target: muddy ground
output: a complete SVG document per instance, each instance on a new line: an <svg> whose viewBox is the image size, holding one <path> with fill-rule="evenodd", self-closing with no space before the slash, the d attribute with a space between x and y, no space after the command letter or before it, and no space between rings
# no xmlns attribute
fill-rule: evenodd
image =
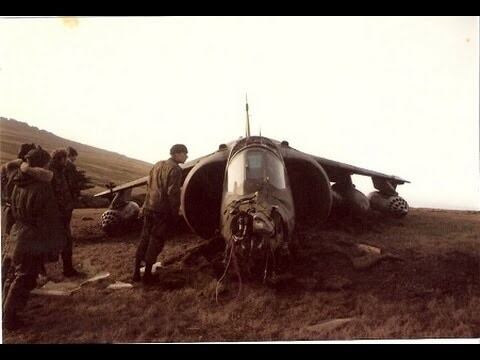
<svg viewBox="0 0 480 360"><path fill-rule="evenodd" d="M72 227L75 240L74 259L77 266L89 274L107 271L111 275L106 279L86 284L69 296L47 296L33 295L23 314L27 327L11 332L2 331L4 343L170 342L325 340L366 339L479 338L480 332L480 213L423 209L413 209L406 218L399 220L382 220L374 218L363 224L332 222L322 229L299 229L298 235L302 245L297 259L290 269L293 276L270 286L243 281L241 294L236 297L240 285L234 276L228 277L219 289L218 304L215 299L218 275L204 257L198 257L188 264L178 263L160 269L160 284L148 288L136 283L132 288L112 290L106 287L117 280L130 283L134 256L139 237L139 230L111 239L102 233L98 223L102 209L79 209L74 212ZM186 231L173 236L158 260L164 260L182 252L199 242L199 238ZM48 276L55 281L63 281L60 264L48 264ZM374 248L361 247L357 244L369 245Z"/></svg>

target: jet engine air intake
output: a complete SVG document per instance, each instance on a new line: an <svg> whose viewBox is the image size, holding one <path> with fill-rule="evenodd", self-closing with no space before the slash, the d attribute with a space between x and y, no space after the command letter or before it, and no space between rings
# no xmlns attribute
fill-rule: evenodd
<svg viewBox="0 0 480 360"><path fill-rule="evenodd" d="M212 237L219 226L220 219L219 218L226 160L224 152L218 152L213 156L206 160L201 161L190 171L185 179L182 187L181 204L183 215L189 227L197 234L206 239Z"/></svg>
<svg viewBox="0 0 480 360"><path fill-rule="evenodd" d="M293 198L295 204L296 222L302 224L311 226L325 221L330 214L333 200L329 179L323 168L318 164L307 157L293 160L289 159L285 160L286 167L291 186Z"/></svg>

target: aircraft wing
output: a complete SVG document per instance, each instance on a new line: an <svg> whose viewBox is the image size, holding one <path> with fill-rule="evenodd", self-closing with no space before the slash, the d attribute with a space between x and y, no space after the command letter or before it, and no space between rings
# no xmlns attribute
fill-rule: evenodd
<svg viewBox="0 0 480 360"><path fill-rule="evenodd" d="M113 193L132 188L144 185L146 185L148 181L148 176L146 176L132 181L115 187L110 190L106 190L97 194L94 195L94 197L101 197L108 196Z"/></svg>
<svg viewBox="0 0 480 360"><path fill-rule="evenodd" d="M370 170L347 164L331 160L324 158L313 156L318 163L324 168L331 181L336 181L336 179L350 175L356 174L360 175L369 176L373 178L380 178L388 180L394 183L399 184L410 183L410 181L404 179L393 175L389 175L382 173Z"/></svg>
<svg viewBox="0 0 480 360"><path fill-rule="evenodd" d="M146 176L117 186L110 190L110 189L104 191L94 195L94 197L107 197L114 193L124 190L141 186L146 185L148 181L149 176L147 174ZM180 164L183 173L182 176L182 181L183 181L191 169L201 160L211 155L211 154L189 161L184 164Z"/></svg>
<svg viewBox="0 0 480 360"><path fill-rule="evenodd" d="M410 183L411 182L395 175L390 175L340 162L335 161L302 152L298 150L289 147L283 149L284 157L291 160L306 158L312 159L320 165L325 171L331 182L336 182L341 181L347 177L356 174L371 177L373 184L376 189L384 191L386 193L390 193L395 191L396 186L406 183Z"/></svg>

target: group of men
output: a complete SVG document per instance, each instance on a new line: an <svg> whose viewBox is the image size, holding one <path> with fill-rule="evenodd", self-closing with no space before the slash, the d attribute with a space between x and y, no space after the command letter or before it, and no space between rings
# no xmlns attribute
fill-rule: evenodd
<svg viewBox="0 0 480 360"><path fill-rule="evenodd" d="M79 275L72 262L72 240L70 225L74 203L80 194L74 163L78 154L73 148L55 150L51 154L35 144L23 144L16 159L3 166L1 170L2 186L2 272L3 302L3 320L6 329L15 329L22 325L17 313L26 305L31 290L35 288L38 275L45 271L44 263L58 261L59 253L63 261L63 272L66 277ZM170 148L170 159L157 162L150 171L145 201L139 215L143 220L143 228L140 242L136 252L133 278L135 282L142 280L145 285L152 285L157 279L152 273L152 268L164 246L166 238L171 234L179 220L180 192L182 181L182 171L179 164L186 162L188 150L184 144L176 144ZM10 235L10 242L15 245L13 252L6 251L4 239L6 235ZM146 263L143 279L140 273L142 262Z"/></svg>
<svg viewBox="0 0 480 360"><path fill-rule="evenodd" d="M73 243L70 228L70 223L74 206L80 194L77 171L74 163L78 155L77 151L71 147L55 150L50 154L39 146L32 144L21 144L17 158L2 166L1 171L2 239L2 287L3 321L6 329L14 329L23 325L17 314L25 306L31 290L35 288L38 275L45 272L45 263L57 261L61 254L64 276L71 277L81 275L72 265ZM13 248L9 250L9 244L14 244ZM7 236L11 237L7 243Z"/></svg>

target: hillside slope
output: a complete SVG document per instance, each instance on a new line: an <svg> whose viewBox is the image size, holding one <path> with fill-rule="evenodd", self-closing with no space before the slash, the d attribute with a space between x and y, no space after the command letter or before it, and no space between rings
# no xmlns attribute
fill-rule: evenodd
<svg viewBox="0 0 480 360"><path fill-rule="evenodd" d="M119 184L133 180L147 175L152 165L146 162L129 158L123 155L65 139L49 132L16 120L0 117L0 161L2 164L16 157L20 144L28 142L34 142L49 151L59 148L64 148L68 146L72 146L78 151L79 155L76 164L78 168L86 171L86 175L91 178L96 187L85 192L92 194L105 189L104 184L110 181Z"/></svg>

